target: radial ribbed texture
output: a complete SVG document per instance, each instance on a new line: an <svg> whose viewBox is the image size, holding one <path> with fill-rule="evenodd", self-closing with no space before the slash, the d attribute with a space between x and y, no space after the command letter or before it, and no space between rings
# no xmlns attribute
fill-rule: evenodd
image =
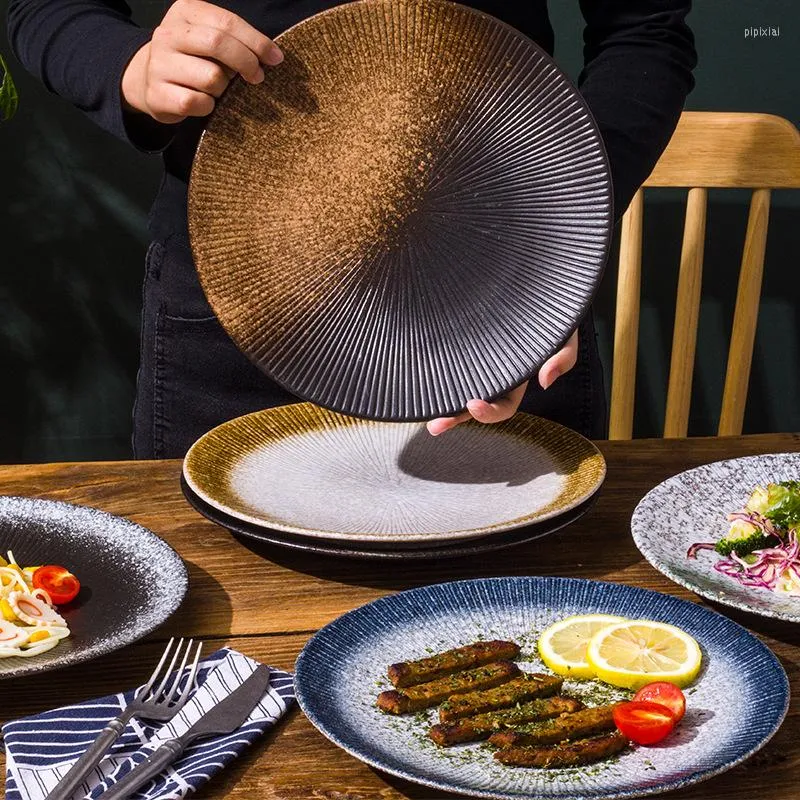
<svg viewBox="0 0 800 800"><path fill-rule="evenodd" d="M396 539L391 542L356 542L323 539L290 533L262 525L245 522L221 511L194 494L183 477L180 486L189 504L209 520L225 528L238 537L244 537L260 545L273 546L318 555L361 560L395 560L406 561L472 558L479 555L528 543L548 536L569 526L585 514L593 505L593 497L574 508L547 520L502 532L495 532L491 535L448 543L433 542L426 545L420 542L404 545Z"/></svg>
<svg viewBox="0 0 800 800"><path fill-rule="evenodd" d="M257 87L236 80L217 106L198 149L190 184L189 219L192 246L202 285L217 316L232 338L260 367L299 396L346 413L377 419L422 419L457 411L472 397L492 398L530 377L575 326L590 301L605 262L612 224L611 189L607 161L597 128L579 94L545 53L516 30L482 13L444 0L364 0L340 6L304 21L278 38L286 60Z"/></svg>
<svg viewBox="0 0 800 800"><path fill-rule="evenodd" d="M790 702L787 676L777 659L761 641L736 623L697 604L639 588L586 580L542 577L481 579L422 587L385 597L341 616L312 637L296 662L295 685L300 706L313 725L339 746L379 770L432 787L477 797L505 800L607 798L639 797L687 786L731 768L764 745L782 723ZM479 744L440 749L425 734L437 711L399 717L384 714L375 707L376 694L391 687L386 676L386 666L483 639L513 640L521 644L520 667L526 671L544 671L536 650L537 635L556 620L582 613L607 613L657 620L679 626L700 643L704 664L694 685L687 692L687 714L666 741L656 746L627 749L617 758L585 768L529 769L502 766L492 756L491 749ZM591 683L566 679L564 693L586 698L589 705L599 704ZM704 797L717 797L712 788Z"/></svg>
<svg viewBox="0 0 800 800"><path fill-rule="evenodd" d="M554 518L580 504L597 491L605 477L605 461L595 446L577 433L554 422L523 414L497 426L466 422L440 438L431 437L422 423L394 423L359 420L304 403L257 412L226 422L204 435L186 454L183 472L187 484L200 499L226 514L246 522L313 537L347 541L443 544L448 541L471 538Z"/></svg>

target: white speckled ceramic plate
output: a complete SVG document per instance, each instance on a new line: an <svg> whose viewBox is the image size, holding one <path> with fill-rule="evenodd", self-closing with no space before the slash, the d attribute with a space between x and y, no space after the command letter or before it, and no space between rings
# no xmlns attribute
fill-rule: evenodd
<svg viewBox="0 0 800 800"><path fill-rule="evenodd" d="M595 446L577 433L553 422L521 413L501 425L464 424L437 438L428 434L423 423L385 423L347 417L304 402L254 413L224 423L199 439L186 454L183 471L187 485L201 500L229 516L248 523L315 538L353 542L388 543L398 546L439 543L475 538L552 519L582 504L598 490L605 476L605 461Z"/></svg>
<svg viewBox="0 0 800 800"><path fill-rule="evenodd" d="M747 630L723 616L698 605L652 591L622 585L566 578L493 578L426 586L383 598L341 616L311 637L296 663L295 685L299 704L309 719L323 734L351 754L378 769L424 785L478 797L518 800L533 798L629 798L680 788L714 776L736 765L763 746L779 727L788 709L789 691L786 673L770 650ZM485 745L465 745L441 750L426 737L427 723L415 715L396 717L383 714L374 706L377 693L391 687L385 677L387 664L427 656L430 648L443 650L483 638L516 640L522 647L522 669L542 671L534 649L538 633L555 620L577 613L611 613L658 620L677 625L699 641L705 662L694 685L687 689L687 714L669 738L657 746L631 748L615 759L582 768L543 770L506 767L496 762ZM584 694L586 683L568 680L564 686L569 693Z"/></svg>
<svg viewBox="0 0 800 800"><path fill-rule="evenodd" d="M638 505L634 512L631 524L634 541L644 556L653 566L671 579L702 596L720 603L765 616L800 623L800 598L761 589L745 587L714 569L713 563L721 557L710 551L700 551L695 559L687 559L686 554L691 544L702 541L713 542L723 537L728 530L727 513L741 509L756 485L800 478L800 453L784 453L739 458L707 464L678 474L652 489Z"/></svg>
<svg viewBox="0 0 800 800"><path fill-rule="evenodd" d="M6 496L0 498L0 555L11 549L17 562L22 565L60 564L74 573L81 581L81 590L75 601L59 609L71 628L71 636L49 651L29 658L13 657L0 659L0 679L18 677L82 662L121 648L152 632L180 606L188 587L188 572L178 554L151 531L126 519L92 508L43 499Z"/></svg>

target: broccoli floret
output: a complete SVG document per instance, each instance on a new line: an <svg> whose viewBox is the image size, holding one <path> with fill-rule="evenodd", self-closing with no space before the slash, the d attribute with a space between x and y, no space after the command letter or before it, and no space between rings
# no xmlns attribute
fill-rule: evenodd
<svg viewBox="0 0 800 800"><path fill-rule="evenodd" d="M773 537L765 534L756 526L743 520L737 520L732 523L727 536L719 540L715 546L715 551L724 556L728 556L734 551L740 558L756 550L771 546L778 541Z"/></svg>

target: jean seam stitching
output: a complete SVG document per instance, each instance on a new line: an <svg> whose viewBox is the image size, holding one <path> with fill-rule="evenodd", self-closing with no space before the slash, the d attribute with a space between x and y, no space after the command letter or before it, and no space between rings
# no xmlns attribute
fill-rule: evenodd
<svg viewBox="0 0 800 800"><path fill-rule="evenodd" d="M145 273L142 288L142 315L140 329L140 364L137 373L137 387L140 380L147 377L146 371L143 366L146 355L146 343L149 338L148 331L148 289L154 280L158 279L164 250L162 244L157 240L152 240L148 246L145 257ZM137 421L141 413L141 407L142 399L138 387L133 405L132 420L135 432L139 426ZM154 412L157 385L156 364L151 375L153 395L150 399L151 412ZM156 316L153 332L153 354L156 355L158 347L158 321ZM132 448L135 459L143 457L136 445L137 437L135 433L132 439ZM151 448L155 447L155 430L151 429L148 433Z"/></svg>
<svg viewBox="0 0 800 800"><path fill-rule="evenodd" d="M164 430L165 426L164 413L163 384L164 363L163 328L163 305L160 305L156 314L155 331L153 397L153 453L156 458L163 458L164 448Z"/></svg>

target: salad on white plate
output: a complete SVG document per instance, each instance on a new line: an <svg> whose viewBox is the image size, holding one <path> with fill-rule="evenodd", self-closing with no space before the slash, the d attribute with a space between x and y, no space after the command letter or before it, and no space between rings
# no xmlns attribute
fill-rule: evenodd
<svg viewBox="0 0 800 800"><path fill-rule="evenodd" d="M800 488L800 480L786 480L755 487L743 508L728 514L730 528L724 537L715 542L698 542L691 545L687 552L687 558L696 558L698 552L705 550L713 551L724 557L714 563L714 569L747 587L761 588L779 593L800 596Z"/></svg>

